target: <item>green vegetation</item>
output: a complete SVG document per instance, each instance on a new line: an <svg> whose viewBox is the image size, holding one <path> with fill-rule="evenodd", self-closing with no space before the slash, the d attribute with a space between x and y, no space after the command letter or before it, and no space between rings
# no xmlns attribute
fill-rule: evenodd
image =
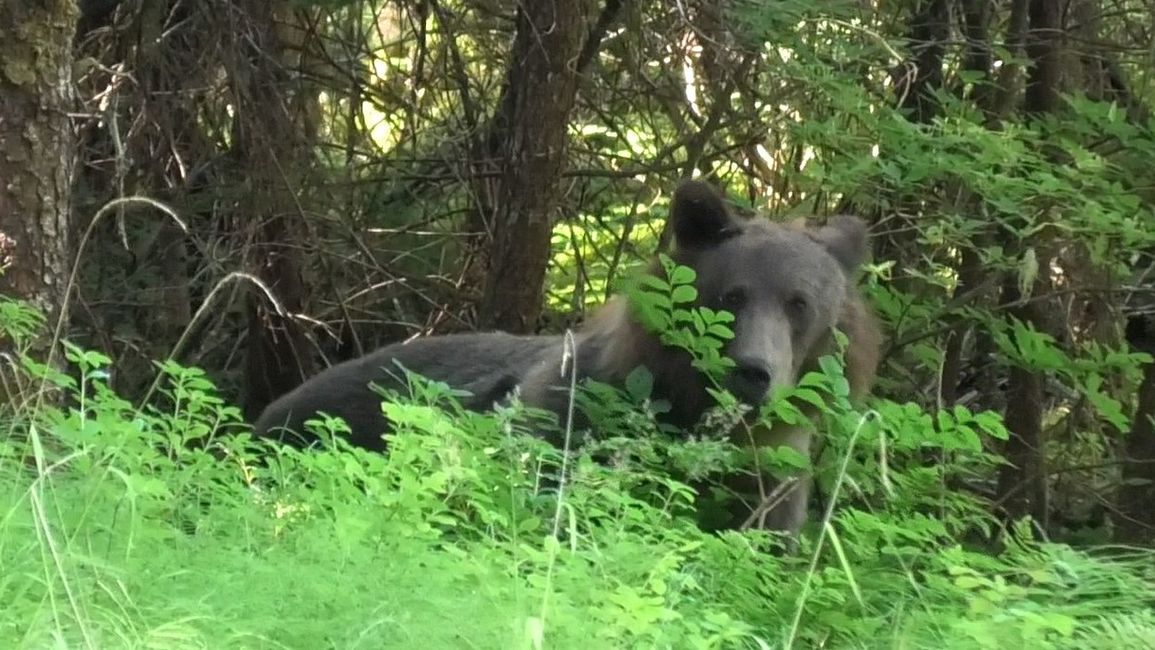
<svg viewBox="0 0 1155 650"><path fill-rule="evenodd" d="M0 97L0 648L1006 648L1155 649L1155 109L1151 6L1131 0L901 0L887 3L786 0L601 0L559 19L565 0L246 0L127 2L0 4L0 42L27 42L33 25L80 25L34 49L73 61L36 69L44 78ZM860 283L885 327L884 357L873 397L854 405L836 354L755 414L763 422L795 422L818 407L822 442L813 460L787 449L741 450L723 439L742 407L715 383L720 408L689 436L673 436L654 417L670 406L652 398L653 377L638 370L620 388L591 384L574 395L598 434L568 455L528 435L544 418L515 402L487 415L462 410L451 389L414 378L408 394L386 396L382 407L398 427L386 456L350 448L337 421L320 422L324 447L301 452L250 438L243 422L316 369L400 339L512 323L522 331L562 331L624 288L646 323L714 379L725 366L730 314L694 308L693 272L663 256L671 188L688 176L716 184L736 206L775 221L853 213L870 225L873 256ZM713 531L724 476L756 462L784 476L810 465L819 489L797 554L762 530ZM631 272L656 256L666 275L632 282ZM49 323L28 305L65 315Z"/></svg>
<svg viewBox="0 0 1155 650"><path fill-rule="evenodd" d="M639 408L621 437L601 441L617 454L613 466L593 461L596 445L571 458L560 483L561 456L554 448L522 434L533 415L516 405L488 415L463 412L445 387L414 379L412 396L392 395L383 406L398 428L387 457L351 448L334 434L324 449L302 452L235 435L239 413L220 399L202 372L169 363L159 365L160 386L154 403L139 410L106 387L108 358L68 346L69 375L27 366L73 398L73 408L22 410L0 449L1 644L5 647L294 648L578 648L881 647L908 648L1145 648L1155 641L1155 569L1148 552L1082 552L1065 545L1032 542L1026 523L1004 537L997 553L968 541L968 533L988 530L993 523L982 502L945 486L990 470L994 461L981 442L1006 435L997 416L955 408L932 417L916 406L880 400L869 415L850 409L837 362L807 377L794 392L806 399L829 398L830 450L818 467L826 496L841 506L830 520L814 523L798 556L772 554L777 542L758 531L704 533L693 521L694 496L683 471L717 458L710 440L666 441ZM27 309L5 301L9 335L23 341L36 324ZM619 399L644 404L649 385L640 376ZM917 461L929 453L945 461L929 465ZM319 422L322 431L337 432L337 422Z"/></svg>

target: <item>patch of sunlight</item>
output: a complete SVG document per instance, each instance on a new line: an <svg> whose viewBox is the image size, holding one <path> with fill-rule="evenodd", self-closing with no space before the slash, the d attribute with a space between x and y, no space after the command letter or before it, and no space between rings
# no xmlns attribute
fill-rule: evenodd
<svg viewBox="0 0 1155 650"><path fill-rule="evenodd" d="M368 101L363 101L361 107L362 113L371 139L380 149L386 149L395 143L393 126L388 120L388 116Z"/></svg>

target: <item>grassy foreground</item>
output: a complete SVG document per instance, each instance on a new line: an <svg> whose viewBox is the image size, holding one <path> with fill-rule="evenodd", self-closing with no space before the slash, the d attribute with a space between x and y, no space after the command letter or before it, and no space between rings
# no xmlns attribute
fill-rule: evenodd
<svg viewBox="0 0 1155 650"><path fill-rule="evenodd" d="M966 549L961 535L987 525L981 503L930 488L947 469L894 466L882 507L841 507L816 546L821 524L812 528L799 556L784 561L768 553L774 542L758 532L704 534L688 514L693 492L643 459L611 469L580 456L570 461L562 490L542 478L544 469L558 467L556 452L516 434L525 414L512 410L486 416L460 412L438 389L425 387L411 402L385 404L392 419L403 424L388 458L331 444L328 450L303 453L265 447L236 434L238 414L214 396L212 387L198 371L163 365L161 387L147 409L137 409L103 387L100 356L72 350L71 359L83 381L56 378L77 404L65 412L44 407L3 421L0 460L0 648L1154 648L1155 567L1149 554L1118 549L1090 551L1018 541L1026 535L1007 535L997 556ZM869 468L849 462L844 470L869 505ZM890 426L909 429L922 420L895 405ZM929 430L909 432L925 447Z"/></svg>

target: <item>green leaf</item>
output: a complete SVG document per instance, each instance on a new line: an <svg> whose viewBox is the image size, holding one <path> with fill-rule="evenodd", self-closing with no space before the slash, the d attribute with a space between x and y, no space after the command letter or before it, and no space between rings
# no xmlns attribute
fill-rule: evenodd
<svg viewBox="0 0 1155 650"><path fill-rule="evenodd" d="M642 289L650 289L664 295L668 294L671 290L671 285L661 278L650 274L645 274L640 277L639 284Z"/></svg>
<svg viewBox="0 0 1155 650"><path fill-rule="evenodd" d="M675 266L669 276L671 284L678 285L684 285L693 283L696 278L696 272L691 268L687 266L680 266Z"/></svg>
<svg viewBox="0 0 1155 650"><path fill-rule="evenodd" d="M732 339L734 335L731 329L722 324L715 323L708 326L706 333L721 339Z"/></svg>
<svg viewBox="0 0 1155 650"><path fill-rule="evenodd" d="M627 377L625 381L626 390L629 396L636 402L640 402L649 397L652 393L653 381L653 376L645 366L637 366Z"/></svg>
<svg viewBox="0 0 1155 650"><path fill-rule="evenodd" d="M688 285L679 285L674 288L671 295L673 303L678 304L691 303L696 299L698 294L696 289L692 286Z"/></svg>

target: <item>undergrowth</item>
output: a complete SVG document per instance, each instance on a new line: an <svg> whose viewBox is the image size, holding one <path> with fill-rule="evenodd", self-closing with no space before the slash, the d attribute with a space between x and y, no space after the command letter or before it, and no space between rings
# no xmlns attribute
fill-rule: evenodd
<svg viewBox="0 0 1155 650"><path fill-rule="evenodd" d="M999 535L983 501L950 487L982 474L999 460L984 452L983 438L1005 434L997 416L957 409L932 416L912 405L877 401L868 417L840 398L845 383L832 362L803 380L796 397L831 396L827 445L815 468L831 515L810 525L797 555L775 554L779 541L757 531L706 533L696 523L695 467L715 466L726 453L710 438L671 440L654 424L646 377L636 375L621 393L599 386L598 403L636 404L615 412L633 435L610 436L570 456L563 477L561 452L524 434L536 415L515 403L488 415L463 411L446 387L415 380L411 396L392 395L383 406L397 427L388 456L352 449L340 437L341 422L317 423L327 433L324 447L300 452L249 438L236 410L222 401L201 371L163 362L157 397L142 408L126 402L107 387L107 358L69 346L66 374L25 361L24 377L43 378L64 395L63 406L21 407L11 399L0 444L0 639L1 647L178 648L1146 648L1155 646L1151 556L1138 551L1083 549L1032 541L1028 522ZM8 336L23 341L27 320L7 320Z"/></svg>

